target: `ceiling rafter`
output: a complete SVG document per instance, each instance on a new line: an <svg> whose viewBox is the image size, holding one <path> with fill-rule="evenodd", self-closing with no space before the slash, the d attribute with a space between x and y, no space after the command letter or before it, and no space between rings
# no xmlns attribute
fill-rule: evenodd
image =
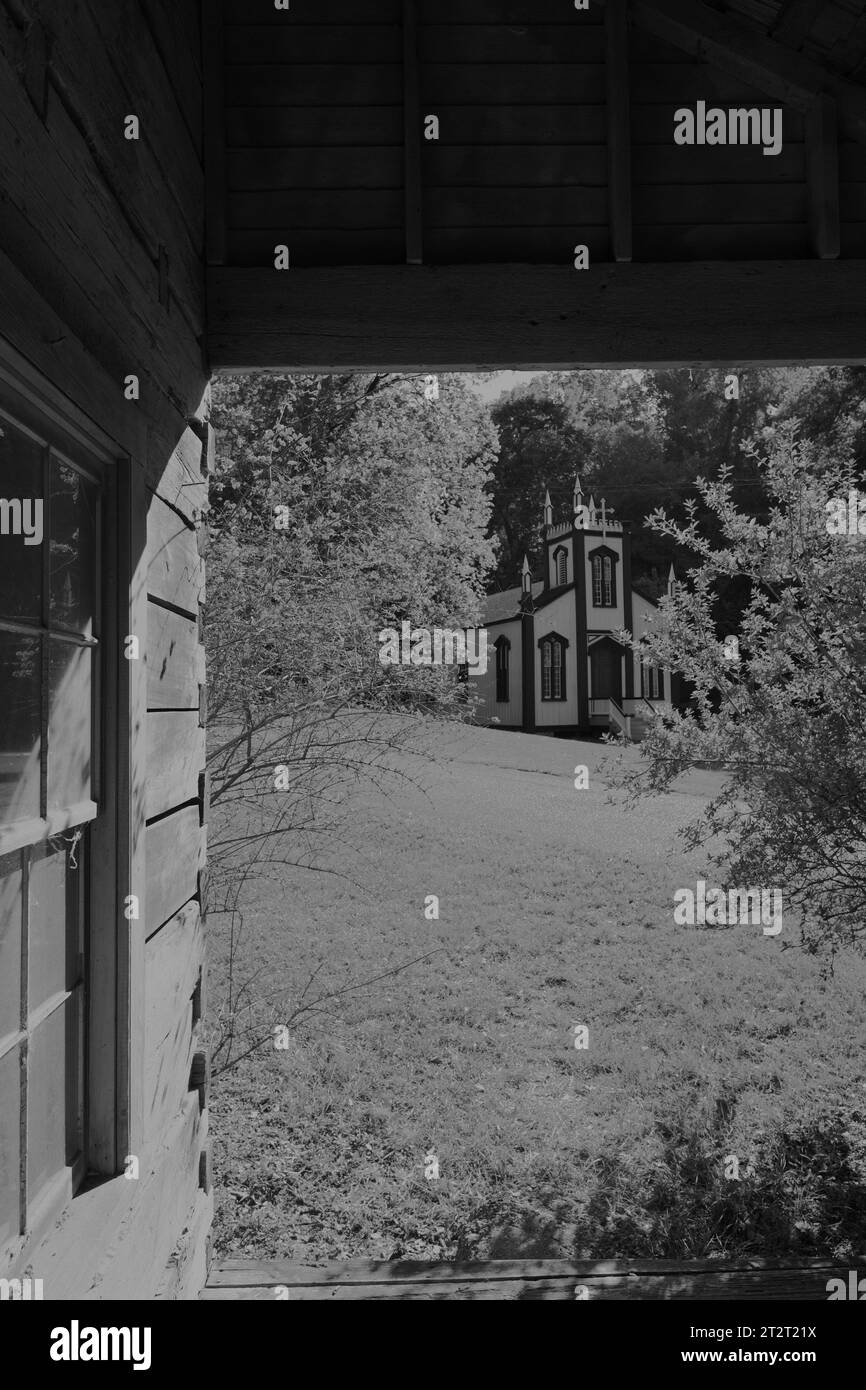
<svg viewBox="0 0 866 1390"><path fill-rule="evenodd" d="M794 51L772 38L763 37L751 26L727 14L723 15L696 0L630 0L629 16L636 25L690 54L738 77L783 104L808 114L819 94L831 95L835 99L841 132L860 143L866 143L866 89L840 76L821 64Z"/></svg>

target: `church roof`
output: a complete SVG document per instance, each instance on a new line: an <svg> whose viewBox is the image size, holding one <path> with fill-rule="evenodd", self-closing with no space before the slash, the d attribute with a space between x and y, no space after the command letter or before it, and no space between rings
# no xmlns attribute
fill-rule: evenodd
<svg viewBox="0 0 866 1390"><path fill-rule="evenodd" d="M507 590L486 596L483 623L488 624L520 616L520 603L522 592L520 585ZM542 581L534 581L532 585L532 594L534 599L542 593L544 586Z"/></svg>

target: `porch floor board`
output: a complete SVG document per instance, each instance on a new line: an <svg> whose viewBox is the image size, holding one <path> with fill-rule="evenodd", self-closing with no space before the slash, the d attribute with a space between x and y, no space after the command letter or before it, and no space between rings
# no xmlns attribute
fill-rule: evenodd
<svg viewBox="0 0 866 1390"><path fill-rule="evenodd" d="M499 1260L459 1263L412 1261L353 1260L319 1268L284 1261L226 1258L213 1262L201 1300L361 1301L366 1300L599 1300L718 1300L827 1301L827 1281L835 1277L848 1282L848 1268L857 1269L856 1260L842 1264L824 1257L786 1262L748 1258L710 1261L640 1260L631 1261Z"/></svg>

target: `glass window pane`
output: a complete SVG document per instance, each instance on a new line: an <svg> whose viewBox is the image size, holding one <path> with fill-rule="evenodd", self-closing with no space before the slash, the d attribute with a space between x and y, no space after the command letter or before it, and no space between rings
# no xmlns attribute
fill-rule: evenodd
<svg viewBox="0 0 866 1390"><path fill-rule="evenodd" d="M27 1107L28 1115L28 1203L31 1208L45 1187L66 1165L66 1143L67 1005L61 1005L32 1034L29 1051Z"/></svg>
<svg viewBox="0 0 866 1390"><path fill-rule="evenodd" d="M22 888L21 855L16 853L0 857L0 1039L18 1031L21 1023L20 999Z"/></svg>
<svg viewBox="0 0 866 1390"><path fill-rule="evenodd" d="M50 809L66 807L91 798L92 687L92 650L78 647L62 641L51 640L49 656L50 700L48 742L48 805Z"/></svg>
<svg viewBox="0 0 866 1390"><path fill-rule="evenodd" d="M32 852L30 878L29 987L29 1010L31 1014L51 996L67 988L67 924L69 907L75 909L75 902L67 903L67 846L63 841L35 846ZM68 870L70 878L79 871ZM71 898L75 887L71 885Z"/></svg>
<svg viewBox="0 0 866 1390"><path fill-rule="evenodd" d="M43 490L43 472L44 448L0 417L0 617L38 622L41 616L42 576L42 544L45 514Z"/></svg>
<svg viewBox="0 0 866 1390"><path fill-rule="evenodd" d="M0 631L0 782L0 825L40 816L41 708L40 704L41 674L40 639Z"/></svg>
<svg viewBox="0 0 866 1390"><path fill-rule="evenodd" d="M52 457L51 462L50 609L51 622L84 635L92 635L96 608L96 564L98 489L68 464Z"/></svg>
<svg viewBox="0 0 866 1390"><path fill-rule="evenodd" d="M20 1147L20 1049L16 1047L0 1058L0 1246L19 1233Z"/></svg>

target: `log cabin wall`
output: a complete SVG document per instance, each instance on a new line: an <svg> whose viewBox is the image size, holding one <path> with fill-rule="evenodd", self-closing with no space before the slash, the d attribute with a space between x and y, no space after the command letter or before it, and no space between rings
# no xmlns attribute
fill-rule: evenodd
<svg viewBox="0 0 866 1390"><path fill-rule="evenodd" d="M211 438L204 353L204 205L201 26L199 0L0 0L0 335L1 359L33 395L97 433L116 464L110 483L118 524L110 540L120 644L126 632L140 639L141 658L127 662L115 641L118 704L105 717L106 795L92 877L108 908L91 924L90 1177L40 1245L23 1237L5 1258L0 1276L29 1271L44 1281L45 1298L167 1298L193 1295L203 1281L205 1241L212 1211L207 1144L207 1066L201 1041L203 928L200 897L207 815L204 763L204 666L199 619L204 595L202 541ZM128 376L138 377L139 399L127 399ZM126 139L130 115L139 121L139 139ZM106 881L116 851L116 881ZM128 894L138 901L127 921Z"/></svg>

